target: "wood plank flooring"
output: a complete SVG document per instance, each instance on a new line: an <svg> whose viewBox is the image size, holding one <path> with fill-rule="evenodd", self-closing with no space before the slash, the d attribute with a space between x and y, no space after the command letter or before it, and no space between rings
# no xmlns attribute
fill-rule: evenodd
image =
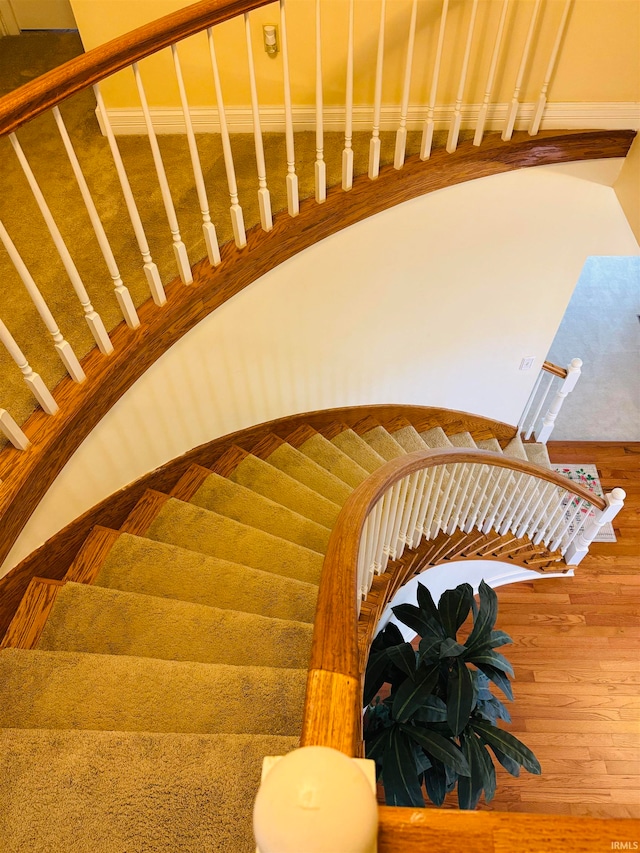
<svg viewBox="0 0 640 853"><path fill-rule="evenodd" d="M614 522L617 544L595 544L589 556L576 569L574 578L544 579L499 588L499 627L512 636L514 643L503 650L515 668L514 703L507 703L514 722L507 729L526 743L539 758L543 772L539 778L524 772L515 780L499 767L496 799L485 809L618 818L640 817L640 444L549 442L550 460L559 462L596 463L605 491L620 485L627 493L625 507Z"/></svg>

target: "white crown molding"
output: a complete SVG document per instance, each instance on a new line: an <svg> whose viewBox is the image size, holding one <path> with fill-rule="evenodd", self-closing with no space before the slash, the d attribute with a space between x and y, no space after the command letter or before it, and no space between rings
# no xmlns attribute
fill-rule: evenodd
<svg viewBox="0 0 640 853"><path fill-rule="evenodd" d="M640 103L630 102L605 103L551 103L547 105L540 129L640 129ZM146 131L141 109L108 108L107 112L116 135L144 135ZM154 127L158 134L175 134L186 132L181 108L151 108ZM248 106L233 106L225 108L230 133L253 133L252 109ZM212 107L191 107L191 114L194 130L199 133L219 133L219 123L216 109ZM260 109L262 132L285 132L284 113L282 106L265 106ZM310 107L293 107L294 130L299 131L315 131L315 109ZM344 107L326 107L324 111L324 127L327 132L344 130ZM370 131L372 124L372 106L354 106L353 131ZM486 130L501 130L506 119L508 104L499 104L490 106ZM383 105L381 115L381 131L392 131L397 129L399 122L399 108L395 105ZM421 130L426 114L426 107L419 105L409 106L407 126L408 130ZM453 104L436 107L434 117L436 130L447 129L454 112ZM515 126L519 130L527 129L534 110L534 103L521 104ZM474 128L481 105L467 105L462 107L462 127Z"/></svg>

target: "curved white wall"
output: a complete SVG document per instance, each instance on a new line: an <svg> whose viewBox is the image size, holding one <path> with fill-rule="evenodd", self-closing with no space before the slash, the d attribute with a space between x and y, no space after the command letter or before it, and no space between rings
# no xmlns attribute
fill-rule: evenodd
<svg viewBox="0 0 640 853"><path fill-rule="evenodd" d="M620 162L603 164L574 164L567 172L558 166L529 169L474 181L418 198L350 227L282 264L229 301L178 342L131 388L79 448L42 501L2 568L5 572L79 514L124 485L196 445L250 425L289 414L328 407L390 402L441 406L467 410L515 424L536 376L517 370L522 356L535 356L537 367L543 361L588 254L632 254L638 247L611 187L601 182L603 172L614 181Z"/></svg>

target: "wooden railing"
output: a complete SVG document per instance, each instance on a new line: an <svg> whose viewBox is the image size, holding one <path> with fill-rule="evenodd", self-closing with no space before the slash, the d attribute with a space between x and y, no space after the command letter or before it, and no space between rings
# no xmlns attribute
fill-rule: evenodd
<svg viewBox="0 0 640 853"><path fill-rule="evenodd" d="M12 240L10 228L0 228L0 236L11 261L45 325L67 375L55 389L49 389L25 354L29 348L11 334L12 317L0 323L0 339L21 373L38 409L26 424L18 424L5 400L0 408L0 429L11 445L0 452L0 520L3 527L0 560L5 557L50 483L100 418L162 352L210 311L275 265L314 242L366 216L432 189L509 169L594 156L621 156L627 152L634 132L578 134L547 144L536 141L547 90L568 18L543 20L544 27L558 32L529 133L510 142L518 109L522 72L531 62L535 45L530 36L539 9L534 9L526 44L507 45L504 13L497 22L490 70L480 111L471 124L476 129L472 147L458 148L459 129L465 126L462 98L471 69L469 47L478 37L476 15L469 17L457 101L447 122L450 129L446 150L432 147L444 31L447 25L448 2L416 0L411 4L393 168L380 168L380 141L386 20L382 3L379 27L368 178L354 179L353 153L355 48L354 0L349 0L349 22L345 32L346 93L341 187L327 192L324 142L323 51L321 3L317 0L312 29L304 38L316 47L314 71L316 151L314 200L300 206L294 139L295 121L287 43L287 0L276 3L284 74L282 100L286 145L287 216L275 228L265 166L256 67L252 50L251 12L269 4L264 0L202 0L81 55L0 99L0 137L7 135L97 346L81 360L61 333L45 297ZM98 241L97 271L105 264L124 323L113 330L106 329L29 162L30 151L26 140L24 150L16 132L50 111L87 211L87 231ZM136 308L96 208L92 193L59 108L70 96L92 88L125 203L120 225L125 230L127 215L150 295L148 302ZM100 87L105 78L131 67L156 173L178 273L177 284L166 285L152 256L142 220ZM169 48L171 61L167 84L177 85L207 256L194 266L182 236L145 89L143 59ZM247 235L235 173L231 140L223 97L225 82L218 66L215 44L217 25L243 15L256 156L260 227ZM202 59L209 66L216 93L215 117L221 135L235 248L227 244L221 253L210 209L178 47L185 39L207 30L207 50ZM485 134L497 60L511 49L521 56L520 70L502 139ZM407 105L412 83L430 73L431 93L418 122L423 131L420 155L406 159ZM429 2L436 12L439 46L433 61L414 48L419 32L416 15ZM191 296L180 289L208 282L209 293ZM432 160L438 169L422 171L422 160ZM510 16L528 14L512 3ZM482 146L481 162L473 162L477 147Z"/></svg>
<svg viewBox="0 0 640 853"><path fill-rule="evenodd" d="M557 416L568 394L573 391L581 375L582 360L574 357L566 369L548 361L544 362L518 423L518 429L524 439L528 440L533 436L535 441L546 444L553 430Z"/></svg>
<svg viewBox="0 0 640 853"><path fill-rule="evenodd" d="M362 693L357 634L357 624L360 601L366 596L374 575L384 572L389 558L397 558L406 547L413 547L443 531L451 535L455 530L510 531L561 553L570 564L582 516L593 513L595 526L600 526L604 514L611 518L611 498L601 498L556 473L528 463L483 450L423 450L389 461L355 489L343 507L331 535L324 562L315 621L301 744L330 746L352 756L361 754ZM624 498L623 490L613 490L617 512Z"/></svg>

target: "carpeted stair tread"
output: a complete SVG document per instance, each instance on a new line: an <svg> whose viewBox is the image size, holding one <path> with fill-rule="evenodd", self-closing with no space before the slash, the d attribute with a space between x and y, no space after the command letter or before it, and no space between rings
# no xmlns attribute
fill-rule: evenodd
<svg viewBox="0 0 640 853"><path fill-rule="evenodd" d="M10 853L158 853L255 853L251 816L264 756L284 754L298 746L298 738L261 735L214 735L15 729L0 730L0 786L2 849Z"/></svg>
<svg viewBox="0 0 640 853"><path fill-rule="evenodd" d="M430 449L449 448L453 446L451 442L444 431L441 427L435 427L420 433L421 437Z"/></svg>
<svg viewBox="0 0 640 853"><path fill-rule="evenodd" d="M387 461L407 454L404 448L381 426L377 426L363 434L362 438L382 457Z"/></svg>
<svg viewBox="0 0 640 853"><path fill-rule="evenodd" d="M530 462L551 470L551 465L546 445L539 443L523 443L523 447L527 458Z"/></svg>
<svg viewBox="0 0 640 853"><path fill-rule="evenodd" d="M448 435L449 440L453 446L463 448L477 449L478 446L472 436L467 430L462 432Z"/></svg>
<svg viewBox="0 0 640 853"><path fill-rule="evenodd" d="M504 455L510 458L517 459L524 461L529 461L519 434L515 435L504 448Z"/></svg>
<svg viewBox="0 0 640 853"><path fill-rule="evenodd" d="M360 436L351 429L346 429L331 439L331 443L343 452L350 457L369 473L372 472L384 464L385 460Z"/></svg>
<svg viewBox="0 0 640 853"><path fill-rule="evenodd" d="M318 583L323 561L323 555L309 549L215 513L175 499L170 499L164 505L144 535L148 538L164 542L205 554L310 583Z"/></svg>
<svg viewBox="0 0 640 853"><path fill-rule="evenodd" d="M229 476L232 481L240 484L328 528L332 528L339 513L341 507L315 492L292 477L261 459L249 454L240 463Z"/></svg>
<svg viewBox="0 0 640 853"><path fill-rule="evenodd" d="M428 449L428 446L417 431L411 424L407 425L392 433L394 440L403 447L406 453Z"/></svg>
<svg viewBox="0 0 640 853"><path fill-rule="evenodd" d="M260 614L276 618L307 622L313 622L318 589L315 585L249 567L146 538L123 533L116 540L97 576L93 585L186 601L209 606Z"/></svg>
<svg viewBox="0 0 640 853"><path fill-rule="evenodd" d="M503 453L501 446L496 438L492 438L488 439L480 440L476 442L479 449L497 453Z"/></svg>
<svg viewBox="0 0 640 853"><path fill-rule="evenodd" d="M266 459L268 463L292 477L332 502L342 506L349 496L352 490L341 480L301 452L287 443L283 443Z"/></svg>
<svg viewBox="0 0 640 853"><path fill-rule="evenodd" d="M284 620L168 599L80 584L68 583L61 588L38 643L38 648L45 651L63 650L99 654L112 654L246 666L307 667L313 626L306 623Z"/></svg>
<svg viewBox="0 0 640 853"><path fill-rule="evenodd" d="M330 530L278 503L225 477L212 473L189 500L189 503L219 514L321 553L326 551Z"/></svg>
<svg viewBox="0 0 640 853"><path fill-rule="evenodd" d="M122 731L273 734L298 737L301 729L307 670L181 662L126 656L15 649L0 650L0 728L84 729Z"/></svg>
<svg viewBox="0 0 640 853"><path fill-rule="evenodd" d="M298 449L308 457L353 488L358 486L368 476L369 472L322 435L318 433L303 443Z"/></svg>

